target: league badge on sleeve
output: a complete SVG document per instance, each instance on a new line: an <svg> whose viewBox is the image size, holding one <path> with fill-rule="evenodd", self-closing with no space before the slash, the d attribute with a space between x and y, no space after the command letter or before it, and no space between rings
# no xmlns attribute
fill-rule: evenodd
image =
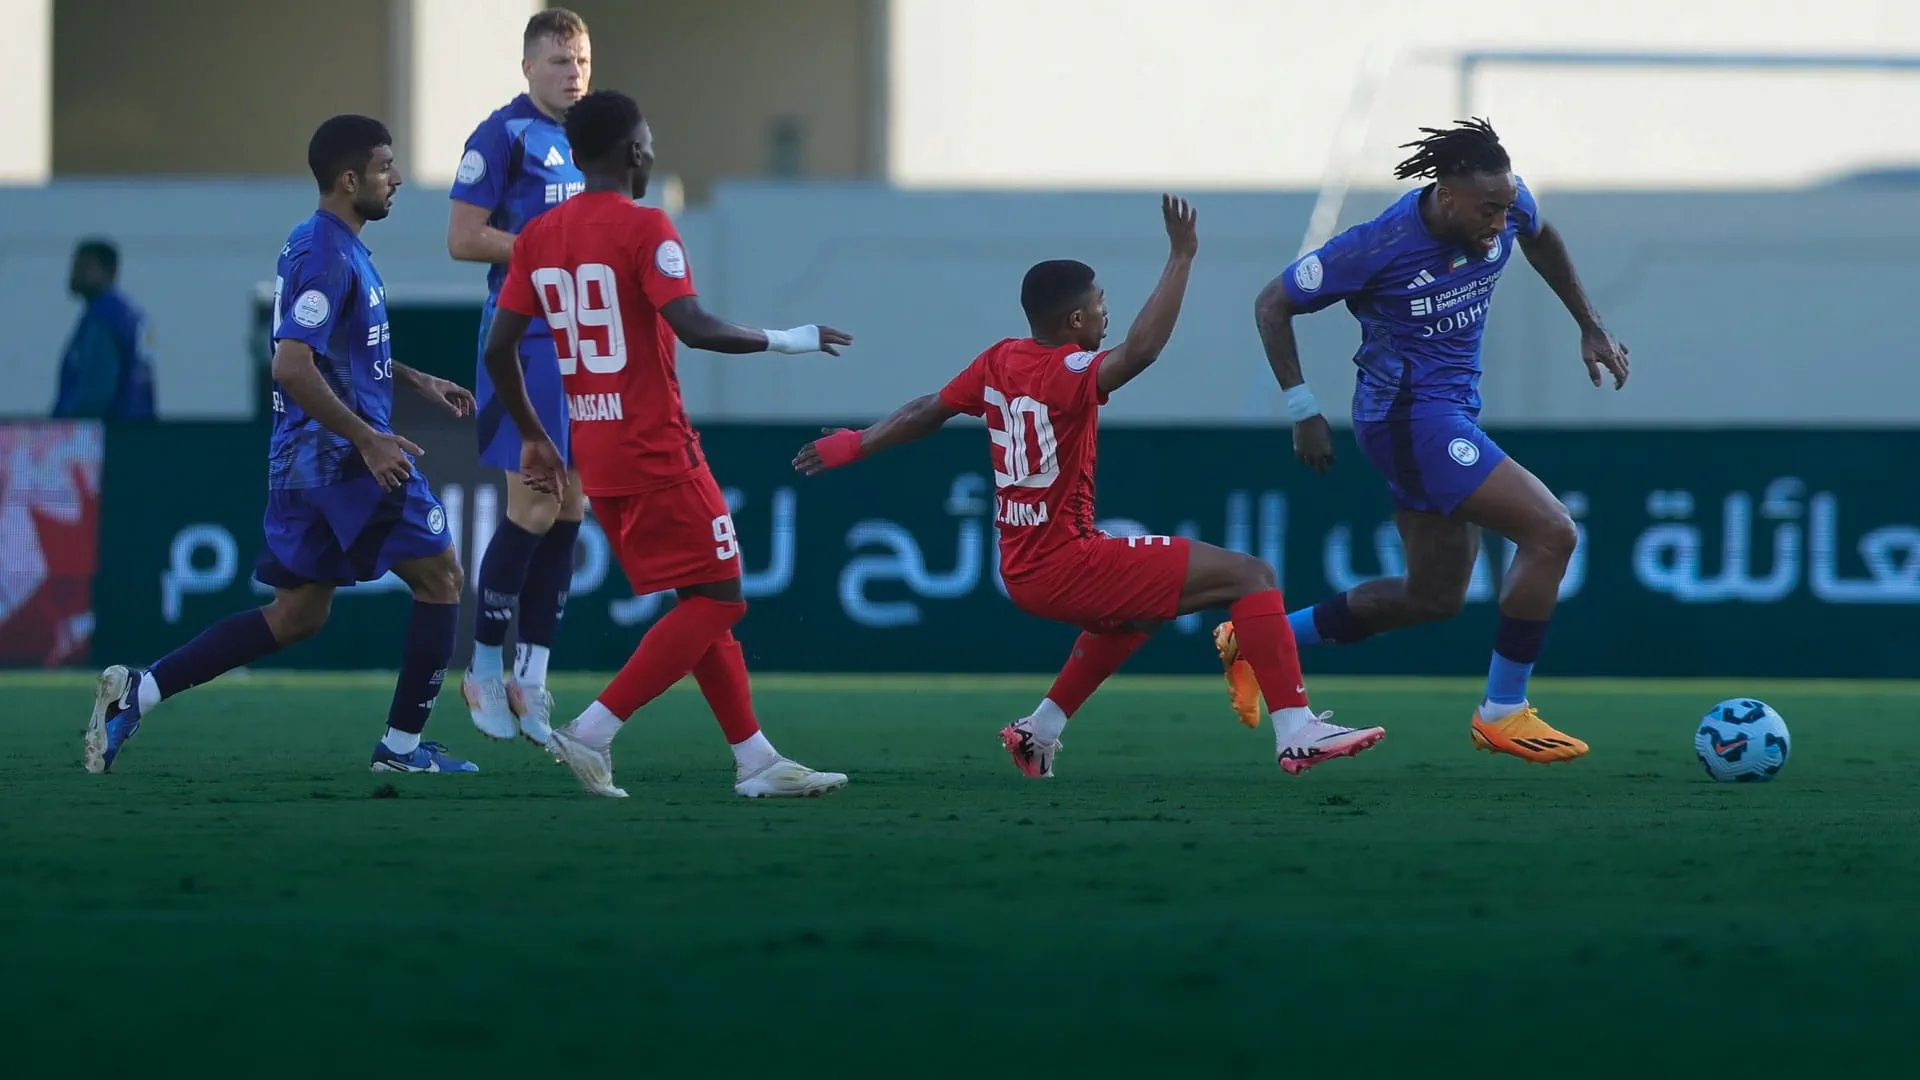
<svg viewBox="0 0 1920 1080"><path fill-rule="evenodd" d="M1308 255L1297 264L1294 273L1295 284L1304 292L1314 292L1320 289L1324 280L1324 267L1317 252Z"/></svg>
<svg viewBox="0 0 1920 1080"><path fill-rule="evenodd" d="M486 163L483 155L477 150L470 149L463 155L456 173L456 180L463 184L474 184L486 174Z"/></svg>
<svg viewBox="0 0 1920 1080"><path fill-rule="evenodd" d="M307 290L295 301L292 311L292 319L299 325L310 329L319 327L326 322L330 314L330 305L325 295L318 290Z"/></svg>
<svg viewBox="0 0 1920 1080"><path fill-rule="evenodd" d="M686 257L682 245L675 240L665 240L657 247L655 259L656 266L660 273L669 278L680 279L686 277L687 271Z"/></svg>

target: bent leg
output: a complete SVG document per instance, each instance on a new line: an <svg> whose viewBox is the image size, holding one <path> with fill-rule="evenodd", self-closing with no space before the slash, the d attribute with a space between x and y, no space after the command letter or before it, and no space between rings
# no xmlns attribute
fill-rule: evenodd
<svg viewBox="0 0 1920 1080"><path fill-rule="evenodd" d="M1537 477L1510 459L1501 461L1483 485L1460 507L1460 516L1508 537L1516 546L1515 557L1503 580L1499 620L1483 700L1475 714L1473 733L1477 746L1541 763L1569 760L1587 753L1587 743L1548 726L1528 703L1528 683L1542 650L1550 617L1556 605L1560 583L1577 542L1577 532L1565 508Z"/></svg>

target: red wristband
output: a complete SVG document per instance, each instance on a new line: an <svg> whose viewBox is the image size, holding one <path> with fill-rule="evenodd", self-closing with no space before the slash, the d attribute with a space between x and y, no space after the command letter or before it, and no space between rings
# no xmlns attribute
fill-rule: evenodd
<svg viewBox="0 0 1920 1080"><path fill-rule="evenodd" d="M823 464L829 469L842 467L859 459L862 455L862 432L848 429L841 429L816 441L815 447Z"/></svg>

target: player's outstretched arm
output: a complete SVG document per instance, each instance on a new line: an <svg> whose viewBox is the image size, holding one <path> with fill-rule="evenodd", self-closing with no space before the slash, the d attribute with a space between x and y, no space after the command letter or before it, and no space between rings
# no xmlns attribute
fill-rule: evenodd
<svg viewBox="0 0 1920 1080"><path fill-rule="evenodd" d="M300 342L283 339L277 342L271 366L272 375L282 391L309 416L333 433L347 439L363 457L372 476L388 491L405 484L411 476L412 466L407 454L418 456L424 453L418 446L397 435L377 431L343 402L321 376L312 347Z"/></svg>
<svg viewBox="0 0 1920 1080"><path fill-rule="evenodd" d="M1161 278L1127 332L1125 339L1102 359L1097 377L1102 394L1110 394L1136 377L1158 358L1174 330L1188 285L1192 264L1198 249L1197 214L1184 198L1163 194L1162 211L1170 245L1168 258Z"/></svg>
<svg viewBox="0 0 1920 1080"><path fill-rule="evenodd" d="M1604 373L1612 375L1616 390L1624 386L1630 367L1627 349L1608 333L1579 279L1562 236L1550 223L1542 223L1538 232L1531 236L1522 231L1518 234L1520 245L1529 262L1561 300L1581 330L1583 358L1594 386L1601 387Z"/></svg>
<svg viewBox="0 0 1920 1080"><path fill-rule="evenodd" d="M1297 459L1324 475L1334 462L1331 429L1305 382L1292 323L1296 310L1285 286L1286 273L1268 283L1257 297L1255 305L1256 325L1268 363L1283 393L1294 428L1294 446Z"/></svg>
<svg viewBox="0 0 1920 1080"><path fill-rule="evenodd" d="M794 468L806 475L814 475L827 470L841 467L878 452L932 435L959 413L944 402L938 392L915 398L900 407L883 420L863 430L840 429L827 431L823 437L804 446L794 460Z"/></svg>
<svg viewBox="0 0 1920 1080"><path fill-rule="evenodd" d="M465 387L396 362L393 366L395 382L408 387L430 400L442 405L456 416L463 418L473 414L477 405L473 393Z"/></svg>
<svg viewBox="0 0 1920 1080"><path fill-rule="evenodd" d="M684 296L669 302L660 309L679 341L691 348L726 354L743 354L770 351L792 354L815 352L839 355L838 348L853 343L850 335L830 327L810 324L785 330L756 329L728 322L704 310L695 296Z"/></svg>

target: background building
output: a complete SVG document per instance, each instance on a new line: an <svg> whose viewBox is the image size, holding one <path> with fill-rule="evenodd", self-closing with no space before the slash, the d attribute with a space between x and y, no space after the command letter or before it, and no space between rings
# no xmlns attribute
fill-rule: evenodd
<svg viewBox="0 0 1920 1080"><path fill-rule="evenodd" d="M766 564L749 586L802 612L837 607L849 633L918 643L900 653L767 648L777 664L1029 665L1046 650L942 650L1003 609L967 431L916 496L910 474L881 496L825 484L799 488L784 470L786 445L822 423L861 422L941 383L986 343L1021 331L1015 282L1031 261L1070 254L1098 264L1121 332L1162 260L1156 191L1187 190L1203 209L1204 248L1182 325L1162 362L1107 410L1117 447L1209 447L1230 469L1182 452L1102 481L1117 527L1176 528L1263 554L1309 596L1396 565L1382 503L1356 453L1325 483L1295 468L1251 320L1251 298L1297 252L1392 200L1399 143L1468 111L1493 117L1636 367L1624 394L1588 387L1569 320L1531 272L1508 275L1486 338L1486 423L1523 439L1590 530L1594 590L1644 599L1675 639L1664 652L1597 638L1580 663L1761 668L1782 657L1760 622L1713 649L1724 605L1777 604L1781 619L1872 615L1882 646L1784 657L1808 672L1888 673L1915 635L1902 612L1920 601L1920 549L1897 530L1920 517L1875 476L1908 452L1920 371L1910 357L1907 298L1920 287L1920 191L1906 173L1920 155L1920 10L1904 3L1834 0L1820 21L1780 3L1534 5L1490 0L1467 29L1438 24L1397 0L1324 5L1195 0L1172 22L1144 0L867 0L581 3L594 39L595 84L633 91L655 122L664 176L652 197L675 211L703 294L715 310L766 326L820 319L854 330L860 345L843 358L683 357L688 404L733 466L744 536L761 529ZM233 456L232 491L253 486L264 391L264 283L282 237L313 203L303 141L324 115L361 110L390 118L410 185L369 237L388 283L403 358L454 378L471 378L483 273L445 257L446 186L471 126L522 88L517 59L527 0L348 0L339 23L365 33L322 32L305 4L228 0L0 0L7 36L0 70L21 134L0 148L0 379L0 414L45 416L70 315L65 268L77 237L104 234L122 246L122 282L150 316L162 419L203 424L106 437L105 491L117 491L116 446ZM227 492L217 499L131 497L144 524L105 557L149 612L100 620L144 640L247 593L243 553L256 506ZM1352 382L1353 321L1337 309L1301 323L1307 371L1323 402L1340 403ZM590 534L576 587L611 642L658 611L658 601L624 596ZM434 476L459 479L472 559L486 543L496 492L452 432ZM1692 564L1655 543L1675 506L1698 539ZM1454 663L1430 643L1378 662L1421 671ZM901 526L877 565L860 539L873 520ZM313 663L354 666L358 654L319 652ZM1195 468L1218 475L1218 492L1182 477ZM1493 598L1496 550L1475 603Z"/></svg>

